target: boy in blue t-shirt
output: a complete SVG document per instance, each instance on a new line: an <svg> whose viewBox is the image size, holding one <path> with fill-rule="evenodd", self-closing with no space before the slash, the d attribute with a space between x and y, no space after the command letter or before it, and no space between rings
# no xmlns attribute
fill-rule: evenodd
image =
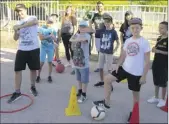
<svg viewBox="0 0 169 124"><path fill-rule="evenodd" d="M104 72L103 70L105 61L106 63L108 72L111 72L112 68L113 54L115 52L116 52L119 46L119 42L117 33L114 29L113 24L113 20L111 16L109 14L105 13L103 16L104 24L106 28L104 29L99 30L100 34L100 48L99 61L100 77L101 81L100 81L93 86L99 87L97 86L103 86L104 84L103 78L104 76ZM116 47L115 48L116 49L113 49L114 47L114 41L118 42L117 43ZM112 89L113 91L113 88Z"/></svg>
<svg viewBox="0 0 169 124"><path fill-rule="evenodd" d="M39 28L39 37L41 41L40 54L40 63L41 61L40 66L41 64L40 68L41 67L39 71L38 70L38 75L36 81L37 82L41 81L40 80L40 76L41 70L43 66L46 59L46 54L48 58L49 68L48 82L52 82L52 76L51 78L52 68L52 63L54 52L54 42L57 43L57 39L56 36L57 34L54 28L52 28L52 26L54 22L54 20L53 19L49 17L46 23L46 25L43 25L43 26Z"/></svg>

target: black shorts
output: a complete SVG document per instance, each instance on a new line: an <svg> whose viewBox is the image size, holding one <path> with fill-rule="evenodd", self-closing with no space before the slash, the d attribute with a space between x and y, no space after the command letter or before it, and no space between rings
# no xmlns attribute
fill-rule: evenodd
<svg viewBox="0 0 169 124"><path fill-rule="evenodd" d="M141 85L140 86L139 81L141 77L142 76L136 76L131 74L127 72L120 66L117 73L115 72L117 71L113 71L112 74L114 76L118 79L117 80L118 83L123 80L126 79L128 80L128 88L133 91L140 91Z"/></svg>
<svg viewBox="0 0 169 124"><path fill-rule="evenodd" d="M40 50L39 48L34 50L28 51L26 51L18 50L16 54L15 63L14 71L21 71L26 69L26 64L27 64L30 70L39 70L40 68Z"/></svg>
<svg viewBox="0 0 169 124"><path fill-rule="evenodd" d="M168 68L166 67L167 68L163 67L160 67L160 64L158 67L154 67L153 65L152 70L154 85L156 86L163 87L167 87L168 77Z"/></svg>

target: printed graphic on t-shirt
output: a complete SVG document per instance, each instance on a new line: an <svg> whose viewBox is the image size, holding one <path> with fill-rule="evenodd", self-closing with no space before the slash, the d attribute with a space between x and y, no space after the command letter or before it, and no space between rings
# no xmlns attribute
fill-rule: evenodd
<svg viewBox="0 0 169 124"><path fill-rule="evenodd" d="M105 50L109 50L111 46L111 38L112 40L111 36L112 38L111 33L105 34L107 33L103 34L103 36L101 40L102 40L101 47L101 49Z"/></svg>
<svg viewBox="0 0 169 124"><path fill-rule="evenodd" d="M20 45L23 46L27 46L34 45L34 42L33 42L30 28L24 28L20 30L20 37L21 41Z"/></svg>
<svg viewBox="0 0 169 124"><path fill-rule="evenodd" d="M131 42L133 43L128 44L127 49L127 54L130 56L136 56L139 52L139 45L135 42Z"/></svg>
<svg viewBox="0 0 169 124"><path fill-rule="evenodd" d="M76 43L74 50L73 62L75 66L80 67L84 67L85 65L85 58L83 49L81 47L81 42L77 42L79 43Z"/></svg>

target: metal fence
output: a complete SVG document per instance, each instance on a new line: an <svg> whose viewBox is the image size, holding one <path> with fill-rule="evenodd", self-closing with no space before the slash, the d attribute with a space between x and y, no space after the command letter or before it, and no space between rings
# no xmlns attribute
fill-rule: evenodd
<svg viewBox="0 0 169 124"><path fill-rule="evenodd" d="M105 11L110 13L113 17L115 25L117 29L121 25L124 20L124 14L127 10L131 10L134 14L134 16L142 18L144 24L144 28L143 33L148 36L144 37L150 38L157 37L154 35L157 35L158 31L157 26L158 28L158 23L165 20L167 21L168 20L168 16L167 11L168 13L168 8L167 6L153 5L110 5L104 5ZM42 24L45 23L47 16L53 13L57 13L61 18L64 13L65 9L68 4L61 4L60 5L58 1L20 1L20 3L25 3L27 7L28 5L28 14L31 15L36 15L39 20ZM9 1L4 2L0 2L0 16L1 24L6 22L9 21L7 25L3 27L4 31L6 28L10 33L12 30L12 25L14 25L18 19L18 18L15 12L14 13L14 8L18 1L17 2L8 0ZM88 4L83 5L75 4L77 5L72 5L75 9L76 15L78 20L79 20L84 17L87 11L89 11L93 14L96 10L96 5L92 5Z"/></svg>

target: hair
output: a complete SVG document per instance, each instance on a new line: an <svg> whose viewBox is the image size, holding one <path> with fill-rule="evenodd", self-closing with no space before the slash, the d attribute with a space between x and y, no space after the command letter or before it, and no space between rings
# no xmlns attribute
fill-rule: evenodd
<svg viewBox="0 0 169 124"><path fill-rule="evenodd" d="M52 14L49 16L56 16L54 17L58 18L58 14Z"/></svg>
<svg viewBox="0 0 169 124"><path fill-rule="evenodd" d="M124 23L124 29L127 30L129 26L128 21L126 18L128 15L132 15L133 17L133 13L129 11L128 10L125 14Z"/></svg>
<svg viewBox="0 0 169 124"><path fill-rule="evenodd" d="M71 5L70 5L66 7L66 11L68 8L71 8L71 17L74 13L74 11ZM65 17L67 17L68 16L66 12L65 13Z"/></svg>
<svg viewBox="0 0 169 124"><path fill-rule="evenodd" d="M166 27L168 31L168 22L167 21L163 21L159 23L162 24L166 26Z"/></svg>
<svg viewBox="0 0 169 124"><path fill-rule="evenodd" d="M100 4L104 5L103 2L99 1L98 0L97 5Z"/></svg>

